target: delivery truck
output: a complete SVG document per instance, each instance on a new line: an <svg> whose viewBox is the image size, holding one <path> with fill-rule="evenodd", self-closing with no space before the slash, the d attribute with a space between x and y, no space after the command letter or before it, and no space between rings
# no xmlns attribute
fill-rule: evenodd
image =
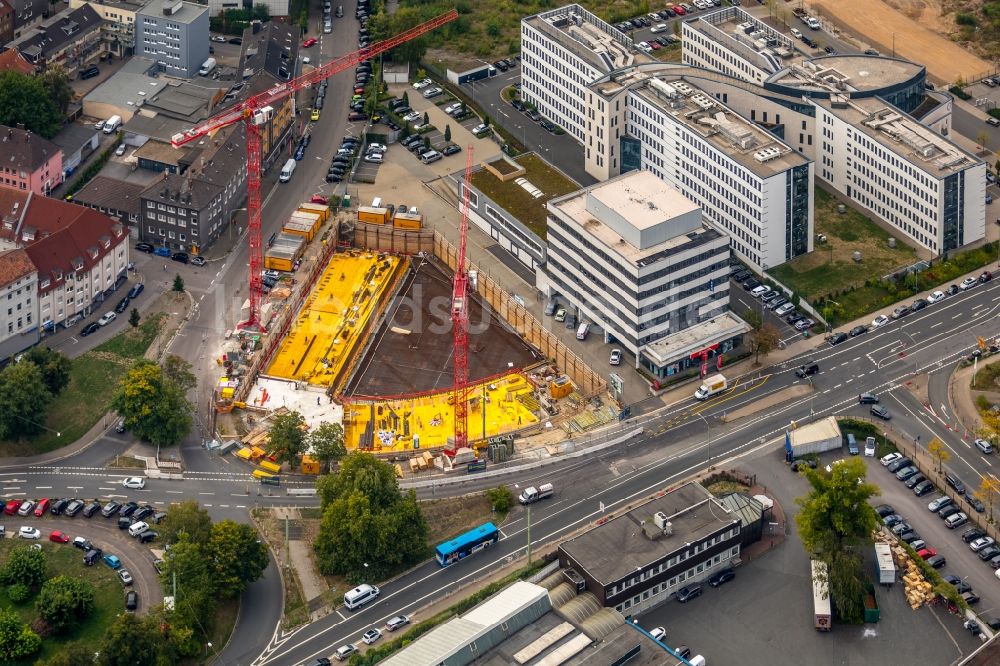
<svg viewBox="0 0 1000 666"><path fill-rule="evenodd" d="M823 562L816 560L811 560L812 577L812 584L814 600L814 623L817 631L830 631L832 627L832 613L828 582L827 565Z"/></svg>
<svg viewBox="0 0 1000 666"><path fill-rule="evenodd" d="M831 416L809 424L796 427L787 431L785 441L786 460L790 462L811 454L817 454L842 447L842 437L840 429L835 417Z"/></svg>
<svg viewBox="0 0 1000 666"><path fill-rule="evenodd" d="M728 386L726 378L721 374L717 374L707 378L695 393L694 397L699 400L704 400L713 395L726 390Z"/></svg>
<svg viewBox="0 0 1000 666"><path fill-rule="evenodd" d="M519 497L519 502L523 505L531 504L537 501L551 497L554 492L554 486L550 483L539 485L537 488L532 486L525 488Z"/></svg>

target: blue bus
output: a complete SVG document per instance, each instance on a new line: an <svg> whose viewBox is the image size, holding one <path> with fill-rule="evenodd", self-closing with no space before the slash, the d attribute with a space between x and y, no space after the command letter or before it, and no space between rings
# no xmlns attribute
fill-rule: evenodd
<svg viewBox="0 0 1000 666"><path fill-rule="evenodd" d="M497 543L499 539L499 530L491 523L486 523L454 539L443 543L436 547L436 557L440 566L444 567Z"/></svg>

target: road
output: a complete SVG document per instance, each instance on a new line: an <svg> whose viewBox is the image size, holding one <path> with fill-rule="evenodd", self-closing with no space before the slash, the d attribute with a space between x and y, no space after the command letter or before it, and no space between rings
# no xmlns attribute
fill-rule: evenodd
<svg viewBox="0 0 1000 666"><path fill-rule="evenodd" d="M555 477L560 480L558 498L536 506L532 513L531 538L534 549L595 521L604 512L611 511L666 486L713 461L779 445L774 442L788 423L831 414L866 415L855 397L862 391L876 391L892 412L894 430L915 441L917 434L925 444L933 432L924 420L907 412L905 383L913 374L943 369L970 351L976 336L990 331L1000 297L1000 287L991 282L832 348L826 344L752 376L738 379L731 390L704 403L686 400L634 422L645 429L642 435L588 458L557 463L534 474L511 475L507 482L528 484ZM519 508L503 529L503 539L493 550L443 570L429 561L385 585L379 602L348 616L339 611L285 636L270 636L279 612L276 604L249 604L250 599L277 599L278 583L273 570L249 592L243 606L252 615L241 617L238 637L219 663L247 663L247 657L259 654L261 641L270 640L268 648L255 663L299 663L310 657L330 654L343 642L356 641L364 630L399 612L412 612L430 600L449 594L464 583L488 573L526 550L527 514ZM152 481L141 494L143 501L165 503L189 496L205 503L215 518L241 515L254 504L309 504L308 500L247 495L245 476L234 470L188 473L183 485ZM103 493L112 477L105 469L83 470L66 461L46 467L4 472L0 479L5 496L68 493L83 496ZM822 372L812 378L813 391L728 423L723 417L778 391L802 383L792 372L807 356L819 364ZM983 605L998 606L1000 598L990 599L986 590ZM266 586L275 586L272 592L260 593ZM438 496L448 491L439 485Z"/></svg>

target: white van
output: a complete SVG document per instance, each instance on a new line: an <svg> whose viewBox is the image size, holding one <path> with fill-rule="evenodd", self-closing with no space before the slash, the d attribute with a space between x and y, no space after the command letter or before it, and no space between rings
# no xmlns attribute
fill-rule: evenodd
<svg viewBox="0 0 1000 666"><path fill-rule="evenodd" d="M589 332L589 323L583 321L579 326L576 333L576 338L579 340L585 340Z"/></svg>
<svg viewBox="0 0 1000 666"><path fill-rule="evenodd" d="M435 150L430 150L420 155L420 160L426 164L434 162L438 160L442 159L443 155L439 152Z"/></svg>
<svg viewBox="0 0 1000 666"><path fill-rule="evenodd" d="M378 598L380 592L377 586L366 584L362 584L346 593L344 596L344 602L346 607L351 610L358 608Z"/></svg>
<svg viewBox="0 0 1000 666"><path fill-rule="evenodd" d="M282 183L286 183L290 181L296 167L297 163L294 159L289 159L285 164L282 169L279 176L279 181Z"/></svg>
<svg viewBox="0 0 1000 666"><path fill-rule="evenodd" d="M380 197L374 197L371 204L371 207L376 208L381 208L382 206L382 201Z"/></svg>
<svg viewBox="0 0 1000 666"><path fill-rule="evenodd" d="M114 115L104 122L103 132L106 134L112 134L118 130L122 123L122 119L120 115Z"/></svg>
<svg viewBox="0 0 1000 666"><path fill-rule="evenodd" d="M136 537L149 530L148 524L142 521L139 521L132 524L128 529L130 536Z"/></svg>

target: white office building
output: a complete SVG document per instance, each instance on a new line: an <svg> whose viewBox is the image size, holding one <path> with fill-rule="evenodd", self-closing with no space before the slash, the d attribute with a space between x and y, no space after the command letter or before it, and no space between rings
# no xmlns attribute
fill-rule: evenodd
<svg viewBox="0 0 1000 666"><path fill-rule="evenodd" d="M728 260L730 239L714 227L704 223L700 207L649 171L635 171L549 201L548 206L547 234L548 254L546 263L536 271L536 286L547 295L559 295L578 316L578 320L603 330L606 341L614 341L637 357L637 364L642 364L643 349L672 333L686 329L725 313L729 302Z"/></svg>
<svg viewBox="0 0 1000 666"><path fill-rule="evenodd" d="M522 99L534 105L541 114L570 133L580 142L586 143L592 129L587 117L584 103L589 83L616 69L629 66L637 61L647 61L647 57L632 50L632 41L629 36L578 5L567 6L528 17L521 22L521 47Z"/></svg>
<svg viewBox="0 0 1000 666"><path fill-rule="evenodd" d="M180 0L153 0L136 12L135 41L135 55L154 60L168 75L184 78L193 78L209 56L209 12L206 6Z"/></svg>

